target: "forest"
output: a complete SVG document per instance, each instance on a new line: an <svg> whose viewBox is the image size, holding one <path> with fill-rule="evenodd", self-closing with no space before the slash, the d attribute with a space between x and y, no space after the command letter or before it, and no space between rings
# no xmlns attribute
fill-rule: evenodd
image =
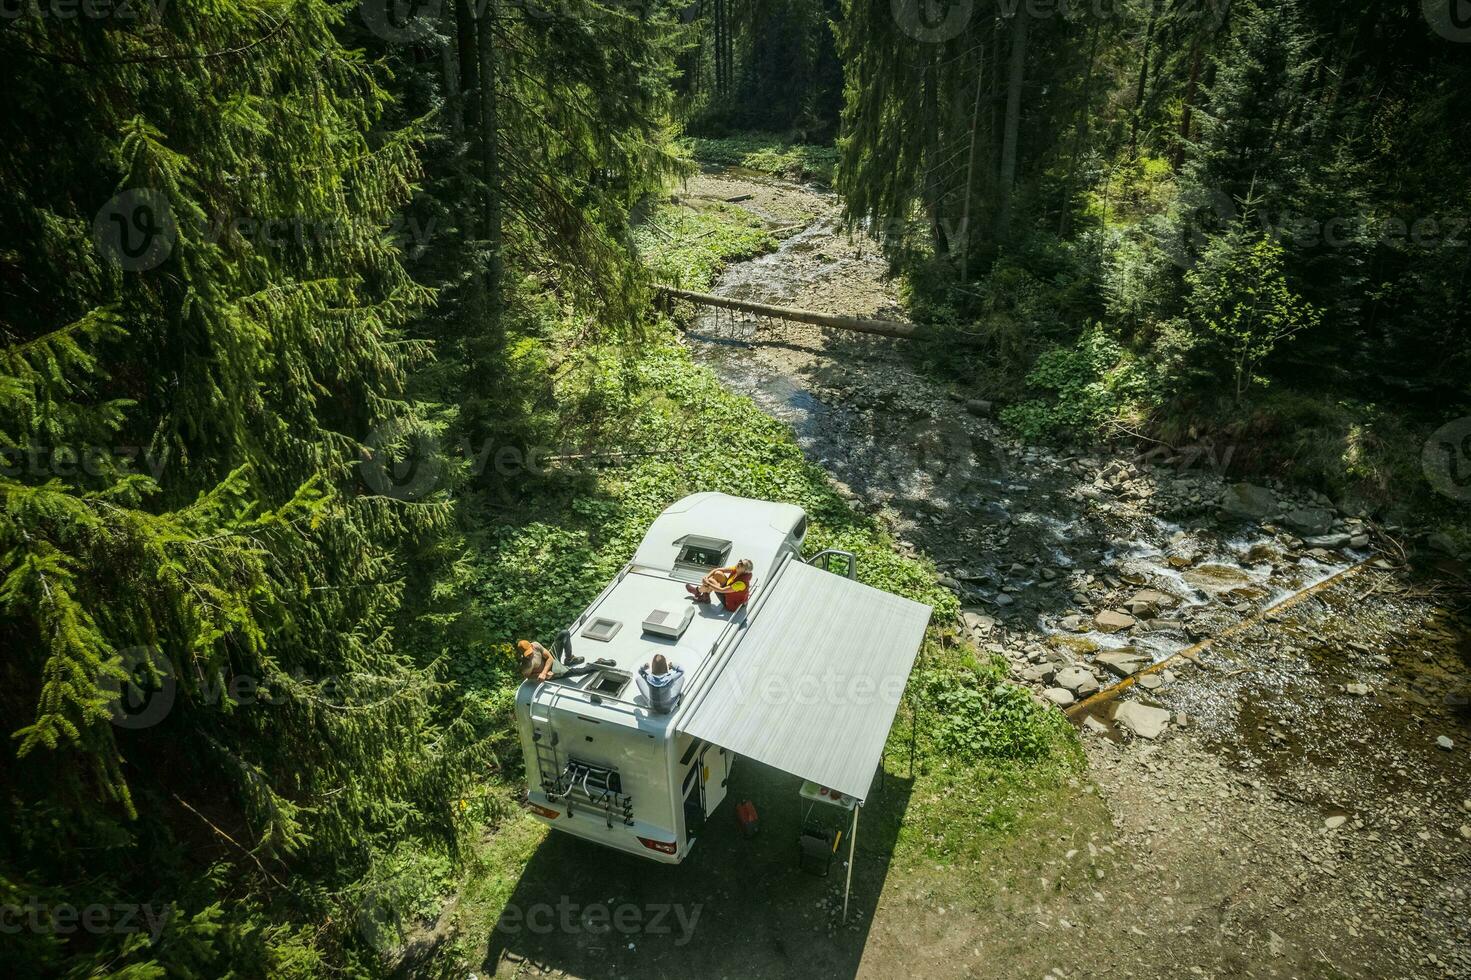
<svg viewBox="0 0 1471 980"><path fill-rule="evenodd" d="M934 607L885 766L921 763L908 808L875 817L896 839L889 877L1007 854L1057 809L1093 814L1100 796L1072 797L1090 764L1073 726L1013 676L1037 662L990 628L1019 630L1030 600L996 585L1019 565L989 536L984 587L833 483L831 465L719 375L691 345L710 314L661 290L716 292L728 267L795 248L790 216L741 209L771 189L832 210L831 240L878 264L892 303L824 310L918 323L914 339L868 341L894 360L877 378L922 378L1024 458L1117 459L1114 475L1164 460L1340 514L1297 540L1373 528L1449 576L1415 595L1455 610L1471 548L1471 113L1471 21L1456 0L1388 4L1364 0L391 0L8 0L0 33L0 175L0 626L6 747L0 774L0 949L13 977L528 976L532 963L488 957L504 914L548 852L522 809L526 766L515 720L517 638L549 639L600 593L665 506L698 489L798 503L813 520L805 547L852 550L867 583ZM692 966L672 947L649 967L591 948L568 975L741 976L741 934ZM1463 913L1423 975L1463 976L1471 946ZM1449 818L1450 878L1468 888L1465 810ZM1431 616L1460 658L1435 681L1468 692L1465 637ZM1469 716L1446 694L1452 757L1463 766ZM981 784L995 789L983 820L960 799ZM850 977L872 927L831 962ZM793 976L802 960L756 960L754 973ZM836 400L882 398L835 379ZM818 306L816 286L776 305ZM750 182L695 191L712 173ZM920 703L933 723L907 742ZM1464 769L1443 790L1461 807Z"/></svg>

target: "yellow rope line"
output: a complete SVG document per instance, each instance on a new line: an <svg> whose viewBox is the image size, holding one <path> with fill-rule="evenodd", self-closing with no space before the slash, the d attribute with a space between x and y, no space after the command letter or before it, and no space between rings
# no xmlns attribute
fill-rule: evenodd
<svg viewBox="0 0 1471 980"><path fill-rule="evenodd" d="M1370 558L1359 562L1273 604L1267 606L1243 620L1228 627L1220 633L1197 643L1116 683L1065 709L1065 713L1069 720L1077 722L1094 708L1110 701L1135 684L1138 677L1159 672L1184 659L1194 660L1203 652L1219 642L1224 641L1299 603L1304 599L1331 585L1356 575L1376 559Z"/></svg>

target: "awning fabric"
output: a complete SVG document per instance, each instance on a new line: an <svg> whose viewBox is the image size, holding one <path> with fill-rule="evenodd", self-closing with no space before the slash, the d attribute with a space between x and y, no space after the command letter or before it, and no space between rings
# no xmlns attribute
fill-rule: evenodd
<svg viewBox="0 0 1471 980"><path fill-rule="evenodd" d="M866 798L900 699L931 614L931 607L853 581L797 561L789 561L769 586L773 593L765 598L720 673L709 681L677 727L683 732L854 797Z"/></svg>

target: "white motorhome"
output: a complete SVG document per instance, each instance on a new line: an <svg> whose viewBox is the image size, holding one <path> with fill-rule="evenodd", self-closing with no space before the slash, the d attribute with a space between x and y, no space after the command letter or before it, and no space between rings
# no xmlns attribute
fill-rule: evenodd
<svg viewBox="0 0 1471 980"><path fill-rule="evenodd" d="M679 863L689 854L709 815L724 798L737 751L863 799L928 619L929 608L853 582L856 565L851 553L830 551L802 560L807 514L798 506L702 492L675 502L656 519L631 560L563 634L562 643L573 655L605 664L592 673L539 683L523 681L515 703L528 779L527 809L556 830L666 863ZM713 569L745 557L755 564L749 601L736 611L690 601L686 588ZM685 673L677 704L665 713L654 711L638 682L638 671L660 652ZM787 697L790 676L826 664L844 671L851 689L819 697L815 706ZM833 556L842 556L847 576L825 570ZM867 688L887 679L889 690L876 695Z"/></svg>

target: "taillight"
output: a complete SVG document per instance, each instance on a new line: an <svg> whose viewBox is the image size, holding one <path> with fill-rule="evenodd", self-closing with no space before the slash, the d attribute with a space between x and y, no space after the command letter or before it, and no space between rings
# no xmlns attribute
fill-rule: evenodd
<svg viewBox="0 0 1471 980"><path fill-rule="evenodd" d="M647 848L666 854L674 855L677 851L677 844L674 842L669 842L659 841L642 837L638 837L639 842Z"/></svg>
<svg viewBox="0 0 1471 980"><path fill-rule="evenodd" d="M550 819L554 819L561 815L559 811L551 808L545 807L528 801L523 804L527 809L540 816Z"/></svg>

